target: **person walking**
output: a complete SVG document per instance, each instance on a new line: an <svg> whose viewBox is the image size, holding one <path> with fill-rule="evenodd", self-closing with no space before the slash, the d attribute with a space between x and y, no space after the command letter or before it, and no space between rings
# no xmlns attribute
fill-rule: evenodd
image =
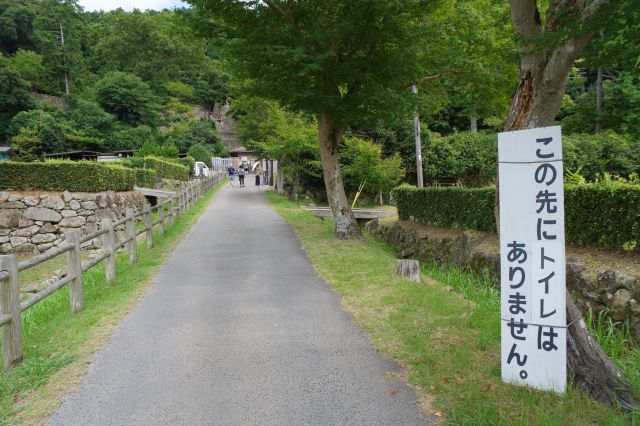
<svg viewBox="0 0 640 426"><path fill-rule="evenodd" d="M241 167L240 166L238 170L238 174L240 185L240 187L244 187L246 185L244 184L245 178L245 170Z"/></svg>
<svg viewBox="0 0 640 426"><path fill-rule="evenodd" d="M233 183L235 174L235 169L230 165L227 170L230 182L231 187L233 187Z"/></svg>

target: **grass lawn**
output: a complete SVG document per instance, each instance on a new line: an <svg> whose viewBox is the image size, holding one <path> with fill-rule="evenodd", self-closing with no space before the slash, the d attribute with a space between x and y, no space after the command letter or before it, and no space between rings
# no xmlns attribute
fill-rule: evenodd
<svg viewBox="0 0 640 426"><path fill-rule="evenodd" d="M595 402L582 393L570 388L565 396L502 384L500 377L499 293L485 277L455 269L423 264L421 285L394 277L396 260L391 247L368 236L361 242L334 240L331 220L321 220L300 209L298 205L271 192L267 194L275 209L292 225L316 269L343 297L343 305L353 316L356 322L368 331L376 348L405 366L409 382L416 386L425 410L440 414L446 424L570 425L611 424L640 424L640 412L630 416ZM624 353L622 361L632 364L640 359L640 351ZM629 370L638 373L638 363ZM634 376L638 390L638 376Z"/></svg>
<svg viewBox="0 0 640 426"><path fill-rule="evenodd" d="M84 310L73 315L69 309L68 291L64 289L55 293L22 314L24 354L23 362L13 369L0 372L0 424L21 424L37 422L51 414L59 407L61 395L71 391L78 385L94 352L100 349L111 335L111 331L153 284L153 279L158 269L203 213L217 190L223 186L224 182L211 190L169 227L165 227L164 235L160 236L154 231L154 248L148 250L144 240L138 242L138 262L130 266L126 250L117 255L117 278L111 286L105 282L104 262L84 273Z"/></svg>

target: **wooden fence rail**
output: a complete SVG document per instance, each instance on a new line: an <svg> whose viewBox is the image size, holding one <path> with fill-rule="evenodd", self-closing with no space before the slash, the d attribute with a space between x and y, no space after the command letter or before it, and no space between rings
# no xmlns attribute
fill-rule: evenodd
<svg viewBox="0 0 640 426"><path fill-rule="evenodd" d="M16 255L0 255L0 327L2 331L3 365L8 368L20 362L23 354L21 313L68 284L69 291L70 311L77 312L84 308L83 291L83 273L105 260L105 273L107 282L113 282L116 277L115 263L117 250L123 247L127 248L130 264L137 261L137 237L145 233L147 248L153 248L153 227L157 226L160 234L191 207L198 198L225 179L225 173L214 172L212 176L191 182L176 192L175 197L159 197L156 206L145 205L145 211L136 213L131 209L127 209L125 218L115 221L110 218L102 219L100 229L92 234L81 236L79 230L69 231L61 245L37 256L18 263ZM65 276L21 302L19 272L38 265L67 252L67 272ZM101 237L102 254L86 263L81 262L80 249L82 244ZM123 224L126 228L125 237L122 241L117 241L115 229ZM136 218L144 223L144 227L136 231ZM156 221L152 221L152 211L158 212Z"/></svg>

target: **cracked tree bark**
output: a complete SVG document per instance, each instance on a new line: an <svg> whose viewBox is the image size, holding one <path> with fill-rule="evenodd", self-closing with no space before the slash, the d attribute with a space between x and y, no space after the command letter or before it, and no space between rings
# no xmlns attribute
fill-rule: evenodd
<svg viewBox="0 0 640 426"><path fill-rule="evenodd" d="M536 0L510 0L511 16L514 27L521 38L518 45L521 62L519 79L512 98L505 131L511 131L552 125L564 94L566 80L576 58L593 35L593 31L580 34L552 47L535 47L529 41L547 32L559 30L571 19L575 22L587 20L605 4L606 0L597 0L590 2L582 0L552 0L547 10L545 24L543 28ZM637 403L633 395L632 387L590 334L580 311L567 293L567 369L568 379L574 387L589 393L592 397L604 403L631 410ZM499 200L497 187L496 196L496 217L499 228Z"/></svg>
<svg viewBox="0 0 640 426"><path fill-rule="evenodd" d="M344 132L344 128L338 128L334 125L331 113L325 110L318 115L317 120L319 132L320 146L320 153L324 180L328 201L333 213L333 225L335 237L339 239L356 239L361 238L361 233L346 196L339 161L339 144Z"/></svg>

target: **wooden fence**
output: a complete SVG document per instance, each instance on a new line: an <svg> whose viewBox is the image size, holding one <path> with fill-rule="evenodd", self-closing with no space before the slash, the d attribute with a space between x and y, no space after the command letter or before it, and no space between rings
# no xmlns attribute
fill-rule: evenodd
<svg viewBox="0 0 640 426"><path fill-rule="evenodd" d="M70 309L74 313L83 309L83 273L104 260L106 280L111 283L116 277L116 258L117 250L123 247L127 247L130 263L137 262L137 237L145 233L147 247L153 248L153 227L157 225L160 236L164 233L165 226L170 226L174 220L182 215L207 191L225 179L225 173L214 173L213 175L190 183L184 188L176 192L174 197L158 198L158 203L152 207L146 204L145 211L134 214L133 209L127 209L125 218L115 221L110 218L102 219L99 230L91 234L81 236L79 230L71 230L66 235L65 241L55 248L35 257L19 262L15 255L0 255L0 325L2 331L3 364L6 369L20 362L23 354L21 313L68 284L69 291ZM67 252L67 272L65 276L23 301L20 300L20 291L19 272L40 264ZM86 263L81 262L81 244L102 237L102 254ZM126 224L125 238L120 241L116 239L115 228ZM139 217L144 223L144 228L136 231L136 221ZM152 211L158 211L156 221L152 220Z"/></svg>

